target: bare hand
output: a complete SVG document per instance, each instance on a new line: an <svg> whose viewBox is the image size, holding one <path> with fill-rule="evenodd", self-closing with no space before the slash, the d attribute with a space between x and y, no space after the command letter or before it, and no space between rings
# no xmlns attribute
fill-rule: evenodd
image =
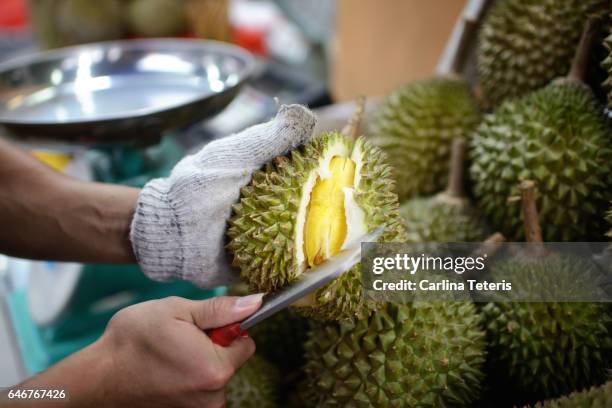
<svg viewBox="0 0 612 408"><path fill-rule="evenodd" d="M203 301L193 301L180 298L171 298L143 303L122 310L113 317L101 341L113 358L114 372L111 393L115 393L121 406L223 407L225 402L224 387L237 369L241 367L255 351L255 344L251 338L239 338L226 348L214 345L202 330L220 327L244 319L255 311L261 304L261 296L253 297L221 297Z"/></svg>

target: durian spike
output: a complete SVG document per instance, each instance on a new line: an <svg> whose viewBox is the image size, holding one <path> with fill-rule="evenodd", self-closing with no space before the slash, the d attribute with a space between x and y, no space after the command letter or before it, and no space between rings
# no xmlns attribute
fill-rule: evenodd
<svg viewBox="0 0 612 408"><path fill-rule="evenodd" d="M580 40L573 58L571 66L567 76L568 80L580 82L584 82L589 60L589 54L596 37L598 28L594 17L590 17L585 24Z"/></svg>
<svg viewBox="0 0 612 408"><path fill-rule="evenodd" d="M365 96L362 95L357 98L356 103L356 107L355 111L345 127L342 129L341 133L353 141L357 138L359 129L365 110L365 104L366 100Z"/></svg>
<svg viewBox="0 0 612 408"><path fill-rule="evenodd" d="M465 198L464 181L465 152L466 148L466 144L464 138L457 138L453 140L451 154L449 169L448 182L446 190L447 195L454 198Z"/></svg>

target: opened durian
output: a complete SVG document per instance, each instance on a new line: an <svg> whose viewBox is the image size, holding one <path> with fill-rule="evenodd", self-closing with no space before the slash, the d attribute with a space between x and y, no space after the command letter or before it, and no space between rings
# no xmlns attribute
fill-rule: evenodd
<svg viewBox="0 0 612 408"><path fill-rule="evenodd" d="M389 303L366 319L350 323L320 323L311 330L306 347L306 369L311 398L315 399L314 407L423 407L468 406L479 398L483 374L481 370L485 360L484 334L480 326L481 322L473 303L467 302L415 302L406 305Z"/></svg>
<svg viewBox="0 0 612 408"><path fill-rule="evenodd" d="M507 99L519 97L546 85L555 78L565 74L569 68L584 25L590 15L603 13L609 6L605 0L500 0L493 5L486 17L480 30L477 53L477 69L478 77L487 105L496 105Z"/></svg>
<svg viewBox="0 0 612 408"><path fill-rule="evenodd" d="M601 222L601 216L612 197L612 134L602 115L602 109L594 99L592 92L582 81L594 31L590 22L586 27L568 76L522 98L505 102L492 114L487 116L471 140L471 154L472 164L470 170L475 195L481 207L494 227L511 239L523 238L519 206L508 204L508 198L516 195L520 180L535 180L540 191L537 200L545 241L597 241L603 238L604 228Z"/></svg>
<svg viewBox="0 0 612 408"><path fill-rule="evenodd" d="M372 135L371 140L385 151L394 170L397 191L400 201L417 196L436 193L446 186L452 140L467 137L479 122L480 115L465 81L448 76L408 84L392 93L379 109L371 126Z"/></svg>
<svg viewBox="0 0 612 408"><path fill-rule="evenodd" d="M463 139L456 139L453 143L448 185L446 190L432 197L426 198L414 198L401 205L400 212L405 224L409 242L472 242L484 240L488 233L488 228L483 216L472 206L464 192L463 181L465 143Z"/></svg>
<svg viewBox="0 0 612 408"><path fill-rule="evenodd" d="M228 232L230 239L228 247L234 255L233 264L241 269L241 276L254 291L270 292L286 285L350 244L358 237L384 224L386 228L379 241L405 241L405 234L398 213L398 202L384 153L362 137L355 140L337 132L327 132L316 137L286 157L280 157L261 171L255 172L250 184L242 189L240 203L235 205ZM362 293L358 264L353 269L319 290L300 303L299 310L308 315L329 319L364 318L377 307L376 303L365 299ZM353 119L349 135L356 133L358 121Z"/></svg>
<svg viewBox="0 0 612 408"><path fill-rule="evenodd" d="M553 400L551 400L536 404L534 408L606 408L612 406L612 381L609 381L603 385L578 392L574 392L569 395Z"/></svg>
<svg viewBox="0 0 612 408"><path fill-rule="evenodd" d="M505 280L512 282L512 292L496 292L492 297L496 302L486 303L482 308L487 334L489 372L493 391L498 395L503 389L522 403L548 398L554 398L571 391L603 382L607 376L606 370L612 363L612 320L607 303L583 303L580 299L606 298L598 283L599 271L590 262L564 254L551 253L543 247L534 196L534 184L526 181L522 183L523 211L528 238L533 245L523 250L527 253L493 264L489 279L498 282ZM549 302L516 302L518 294L524 299L547 299ZM572 298L577 302L559 302L554 300Z"/></svg>
<svg viewBox="0 0 612 408"><path fill-rule="evenodd" d="M227 408L274 408L279 406L278 400L278 396L280 385L280 374L277 368L259 355L254 355L248 360L246 364L239 369L225 387Z"/></svg>

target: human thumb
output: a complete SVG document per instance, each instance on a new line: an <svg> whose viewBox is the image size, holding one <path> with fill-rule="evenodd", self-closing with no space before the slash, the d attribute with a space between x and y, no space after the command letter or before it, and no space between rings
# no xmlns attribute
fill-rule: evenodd
<svg viewBox="0 0 612 408"><path fill-rule="evenodd" d="M190 313L194 322L199 328L203 330L222 327L245 319L259 309L262 303L263 293L259 293L242 297L229 297L223 296L201 301L193 301L190 306Z"/></svg>

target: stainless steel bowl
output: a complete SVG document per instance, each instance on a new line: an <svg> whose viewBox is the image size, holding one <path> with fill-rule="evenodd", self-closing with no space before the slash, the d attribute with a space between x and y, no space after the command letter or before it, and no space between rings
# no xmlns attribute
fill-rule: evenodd
<svg viewBox="0 0 612 408"><path fill-rule="evenodd" d="M165 130L184 126L209 117L219 112L234 98L242 84L253 72L255 63L251 55L241 48L220 42L184 39L149 39L97 43L54 50L23 57L0 64L0 125L16 136L29 136L87 142L122 141L157 137Z"/></svg>

